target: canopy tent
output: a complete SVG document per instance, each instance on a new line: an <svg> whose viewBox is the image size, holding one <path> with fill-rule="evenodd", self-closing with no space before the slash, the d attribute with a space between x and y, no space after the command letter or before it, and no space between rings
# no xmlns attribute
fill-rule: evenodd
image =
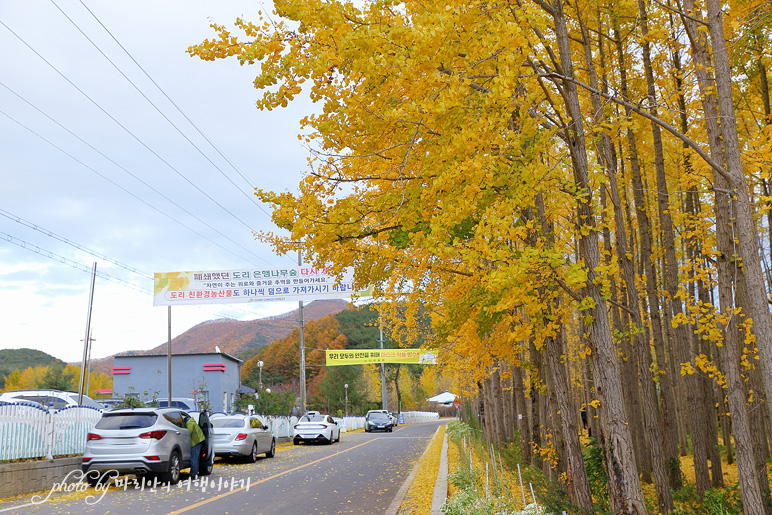
<svg viewBox="0 0 772 515"><path fill-rule="evenodd" d="M455 401L457 397L455 394L445 391L445 392L437 395L430 398L426 399L428 402L432 402L440 404L449 405Z"/></svg>

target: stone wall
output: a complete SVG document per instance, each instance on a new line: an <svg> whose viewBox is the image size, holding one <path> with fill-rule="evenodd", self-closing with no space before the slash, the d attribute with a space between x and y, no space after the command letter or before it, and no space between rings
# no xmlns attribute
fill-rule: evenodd
<svg viewBox="0 0 772 515"><path fill-rule="evenodd" d="M81 457L56 458L52 460L42 460L0 464L0 498L10 497L40 491L48 491L56 482L60 482L73 470L80 471Z"/></svg>

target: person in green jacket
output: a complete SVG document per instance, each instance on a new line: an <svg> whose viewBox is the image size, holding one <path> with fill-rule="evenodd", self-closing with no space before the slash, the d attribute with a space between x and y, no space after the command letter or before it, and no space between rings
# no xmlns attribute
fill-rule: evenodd
<svg viewBox="0 0 772 515"><path fill-rule="evenodd" d="M199 462L202 444L205 438L203 433L197 422L192 417L188 417L186 421L186 426L190 434L192 447L191 452L190 479L194 481L197 477L199 469Z"/></svg>

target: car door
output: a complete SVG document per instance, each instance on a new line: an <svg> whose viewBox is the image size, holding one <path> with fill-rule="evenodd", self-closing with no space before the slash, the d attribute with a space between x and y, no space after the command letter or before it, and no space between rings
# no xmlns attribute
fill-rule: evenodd
<svg viewBox="0 0 772 515"><path fill-rule="evenodd" d="M255 416L251 416L249 422L251 430L254 434L255 440L257 442L258 450L260 453L269 451L271 443L271 436L267 428L259 418Z"/></svg>

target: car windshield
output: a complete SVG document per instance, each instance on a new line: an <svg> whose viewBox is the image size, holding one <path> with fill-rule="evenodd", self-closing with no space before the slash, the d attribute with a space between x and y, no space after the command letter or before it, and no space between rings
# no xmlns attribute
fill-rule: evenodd
<svg viewBox="0 0 772 515"><path fill-rule="evenodd" d="M215 418L211 420L211 421L214 428L240 428L244 427L244 420L239 418L238 419L220 418Z"/></svg>
<svg viewBox="0 0 772 515"><path fill-rule="evenodd" d="M153 413L107 413L98 421L95 427L97 429L126 429L145 428L153 426L157 419L157 415Z"/></svg>
<svg viewBox="0 0 772 515"><path fill-rule="evenodd" d="M390 418L387 414L378 412L370 414L369 418L372 420L381 421L388 421L391 419Z"/></svg>

